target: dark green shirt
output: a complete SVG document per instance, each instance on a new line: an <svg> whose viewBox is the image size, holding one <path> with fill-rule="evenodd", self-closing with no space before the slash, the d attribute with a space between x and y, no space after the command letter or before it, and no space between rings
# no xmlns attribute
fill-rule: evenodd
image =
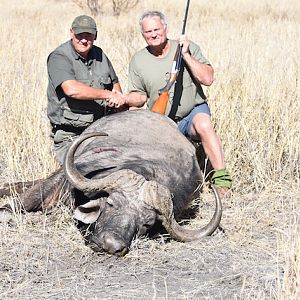
<svg viewBox="0 0 300 300"><path fill-rule="evenodd" d="M57 124L68 125L76 127L85 127L89 125L94 121L105 115L106 111L105 103L101 100L83 101L67 97L62 90L61 85L65 80L76 80L95 88L112 90L114 84L118 82L118 78L110 61L104 53L101 48L94 45L89 53L87 60L80 56L75 50L70 40L57 48L50 54L47 61L48 77L48 87L47 91L48 101L48 116L51 123Z"/></svg>

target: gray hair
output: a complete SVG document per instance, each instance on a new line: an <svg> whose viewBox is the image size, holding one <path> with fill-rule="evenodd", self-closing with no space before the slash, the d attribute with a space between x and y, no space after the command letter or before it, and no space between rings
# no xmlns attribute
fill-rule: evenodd
<svg viewBox="0 0 300 300"><path fill-rule="evenodd" d="M139 23L141 31L142 33L143 31L142 23L145 18L159 17L161 22L164 26L165 28L167 25L167 21L166 16L162 13L158 11L145 11L140 18Z"/></svg>

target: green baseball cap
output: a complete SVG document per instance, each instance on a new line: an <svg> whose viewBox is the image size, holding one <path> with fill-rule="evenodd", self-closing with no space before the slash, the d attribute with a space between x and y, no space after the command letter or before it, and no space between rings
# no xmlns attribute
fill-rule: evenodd
<svg viewBox="0 0 300 300"><path fill-rule="evenodd" d="M97 28L95 20L89 16L85 15L80 15L75 18L72 24L72 29L76 35L84 32L90 33L95 35L97 32Z"/></svg>

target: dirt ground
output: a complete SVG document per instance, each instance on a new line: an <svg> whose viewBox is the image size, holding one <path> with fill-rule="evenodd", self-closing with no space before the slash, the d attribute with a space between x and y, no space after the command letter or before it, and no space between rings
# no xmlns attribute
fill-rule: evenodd
<svg viewBox="0 0 300 300"><path fill-rule="evenodd" d="M291 203L300 203L299 197L287 192L279 195L247 195L237 198L233 197L224 204L224 211L221 228L210 237L197 242L183 243L168 240L167 236L159 235L152 239L145 238L134 240L129 254L122 258L96 253L84 245L84 241L74 224L69 210L61 205L50 214L34 213L15 216L13 222L0 225L0 299L7 299L213 299L277 299L279 282L284 274L284 262L278 246L278 232L285 230L292 207ZM201 213L197 220L191 223L205 222L206 215ZM10 199L2 199L3 204Z"/></svg>

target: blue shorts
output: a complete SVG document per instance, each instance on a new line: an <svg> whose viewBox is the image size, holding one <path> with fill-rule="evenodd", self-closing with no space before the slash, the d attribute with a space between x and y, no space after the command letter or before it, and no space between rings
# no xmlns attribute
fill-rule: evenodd
<svg viewBox="0 0 300 300"><path fill-rule="evenodd" d="M190 131L192 123L192 121L195 115L199 113L204 113L208 115L209 116L211 116L211 113L208 104L205 102L201 104L194 107L192 111L185 117L178 122L178 127L181 133L185 135L185 136L189 136Z"/></svg>

